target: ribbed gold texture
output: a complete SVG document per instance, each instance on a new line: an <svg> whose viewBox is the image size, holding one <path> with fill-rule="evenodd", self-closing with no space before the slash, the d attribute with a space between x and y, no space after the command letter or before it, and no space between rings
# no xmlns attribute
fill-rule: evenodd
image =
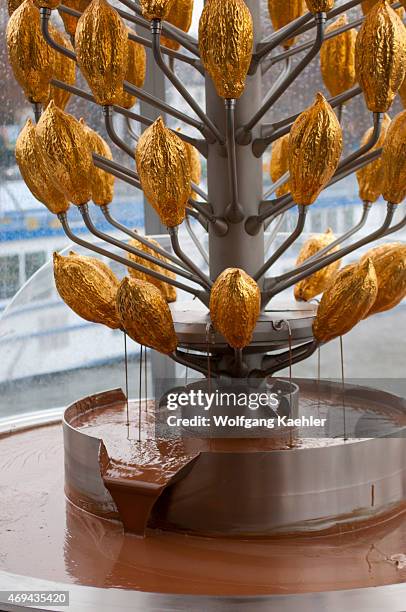
<svg viewBox="0 0 406 612"><path fill-rule="evenodd" d="M188 32L191 26L194 0L174 0L167 15L166 20L167 21L185 32ZM178 50L180 46L179 42L161 35L161 44L173 50Z"/></svg>
<svg viewBox="0 0 406 612"><path fill-rule="evenodd" d="M79 18L68 14L58 9L61 17L64 24L65 29L70 36L75 36L76 29ZM90 4L91 0L64 0L63 5L67 7L75 10L81 13L83 13Z"/></svg>
<svg viewBox="0 0 406 612"><path fill-rule="evenodd" d="M74 117L59 109L52 100L36 125L40 145L44 155L47 169L55 185L62 190L68 200L73 203L79 205L88 202L92 196L90 175L92 160L83 126Z"/></svg>
<svg viewBox="0 0 406 612"><path fill-rule="evenodd" d="M192 144L184 142L189 163L191 181L197 185L199 185L201 178L201 171L202 173L200 156L198 150ZM198 200L199 200L199 195L192 191L192 198Z"/></svg>
<svg viewBox="0 0 406 612"><path fill-rule="evenodd" d="M127 56L125 80L137 87L142 87L145 81L146 67L146 54L144 46L138 43L128 39L127 46ZM129 109L133 107L136 102L136 97L128 93L123 90L119 95L116 103L123 108ZM135 34L135 32L128 27L128 34L130 33Z"/></svg>
<svg viewBox="0 0 406 612"><path fill-rule="evenodd" d="M374 203L382 194L383 182L382 157L379 158L360 169L356 172L359 188L359 196L362 201ZM380 135L376 144L371 148L371 152L383 146L389 126L391 122L389 115L385 114L383 118ZM362 139L361 146L365 145L369 140L372 134L374 128L369 128L365 133Z"/></svg>
<svg viewBox="0 0 406 612"><path fill-rule="evenodd" d="M386 245L379 251L371 249L366 255L370 255L376 272L378 283L378 292L377 297L372 307L366 316L370 316L376 313L389 310L399 304L406 296L406 244L398 244L393 244Z"/></svg>
<svg viewBox="0 0 406 612"><path fill-rule="evenodd" d="M9 16L11 16L16 9L22 4L22 0L8 0L7 2L8 12Z"/></svg>
<svg viewBox="0 0 406 612"><path fill-rule="evenodd" d="M118 13L104 0L93 0L78 21L75 37L75 45L78 64L84 77L88 83L97 102L102 105L113 105L119 100L123 90L123 84L127 66L128 38L127 29Z"/></svg>
<svg viewBox="0 0 406 612"><path fill-rule="evenodd" d="M396 94L403 82L406 70L406 31L402 21L386 0L379 0L376 4L368 13L357 37L356 44L356 55L355 62L357 79L363 90L368 110L375 112L385 112L389 109Z"/></svg>
<svg viewBox="0 0 406 612"><path fill-rule="evenodd" d="M320 53L320 64L323 81L331 96L336 96L351 88L355 83L356 79L355 70L355 43L357 35L357 31L353 28L326 40L323 44ZM326 28L325 33L327 35L346 25L348 21L346 14L342 14L338 19Z"/></svg>
<svg viewBox="0 0 406 612"><path fill-rule="evenodd" d="M361 3L361 7L364 15L366 15L376 4L378 0L363 0ZM401 7L397 9L396 8L396 12L402 20L404 16L404 9L405 8Z"/></svg>
<svg viewBox="0 0 406 612"><path fill-rule="evenodd" d="M169 284L159 280L145 273L137 271L132 268L128 268L129 274L133 277L143 281L147 281L158 288L167 302L171 302L175 301L177 296L176 292L176 288ZM131 253L129 255L131 260L148 268L154 271L164 275L174 280L177 276L172 272L165 269L158 265L148 261ZM170 261L155 251L151 246L147 246L135 239L132 239L129 244L149 255L152 255L159 260L168 263ZM160 246L158 242L149 236L148 240L151 245Z"/></svg>
<svg viewBox="0 0 406 612"><path fill-rule="evenodd" d="M29 118L17 139L15 153L17 162L22 176L27 186L33 195L49 209L52 213L57 214L67 211L69 207L69 203L65 197L54 185L49 176L40 145L37 136L35 127Z"/></svg>
<svg viewBox="0 0 406 612"><path fill-rule="evenodd" d="M228 268L219 275L212 287L210 297L210 315L214 328L224 336L230 346L237 349L241 349L250 344L260 311L260 291L257 284L244 270L236 268Z"/></svg>
<svg viewBox="0 0 406 612"><path fill-rule="evenodd" d="M305 0L308 10L313 13L322 12L327 12L331 10L334 6L334 0Z"/></svg>
<svg viewBox="0 0 406 612"><path fill-rule="evenodd" d="M199 21L199 48L202 61L214 84L219 96L227 99L240 97L244 90L245 80L251 60L253 44L253 27L251 15L243 0L228 0L227 2L215 0L207 0Z"/></svg>
<svg viewBox="0 0 406 612"><path fill-rule="evenodd" d="M180 224L185 216L186 205L191 193L191 180L189 162L186 149L181 139L170 130L166 128L160 116L150 127L145 130L139 139L136 150L136 165L144 193L147 199L157 212L162 222L170 228Z"/></svg>
<svg viewBox="0 0 406 612"><path fill-rule="evenodd" d="M44 7L48 8L53 9L57 7L61 4L60 0L34 0L34 4L39 8ZM25 0L8 0L7 2L8 8L8 12L10 16L22 3Z"/></svg>
<svg viewBox="0 0 406 612"><path fill-rule="evenodd" d="M54 53L52 77L69 85L74 85L76 77L76 62L56 51ZM52 99L58 107L64 110L71 96L69 92L55 86L51 84L49 97L45 103L45 107L49 102ZM52 37L57 43L70 50L73 51L73 47L70 42L67 36L57 28L50 24L49 29Z"/></svg>
<svg viewBox="0 0 406 612"><path fill-rule="evenodd" d="M31 0L25 0L12 14L8 22L6 34L9 60L16 80L24 90L24 94L30 102L44 102L48 99L50 88L49 81L52 75L54 53L44 39L41 31L39 10Z"/></svg>
<svg viewBox="0 0 406 612"><path fill-rule="evenodd" d="M170 10L175 0L140 0L141 9L144 17L149 20L156 19L166 20Z"/></svg>
<svg viewBox="0 0 406 612"><path fill-rule="evenodd" d="M274 30L276 31L288 24L292 21L303 15L306 10L305 0L268 0L268 8L270 17ZM295 41L295 37L283 42L284 49L289 48Z"/></svg>
<svg viewBox="0 0 406 612"><path fill-rule="evenodd" d="M385 200L394 204L401 203L406 195L406 111L403 111L395 117L388 128L385 142L383 147L382 158L383 185L382 194Z"/></svg>
<svg viewBox="0 0 406 612"><path fill-rule="evenodd" d="M57 291L66 304L78 315L85 320L106 325L113 329L120 328L121 325L116 306L116 296L119 285L119 281L111 271L106 271L107 266L103 262L95 263L95 258L77 255L72 253L65 257L54 252L54 275Z"/></svg>
<svg viewBox="0 0 406 612"><path fill-rule="evenodd" d="M270 167L270 174L272 182L274 183L282 177L285 173L289 171L289 134L285 135L272 144ZM290 192L290 181L286 183L277 189L275 193L278 198Z"/></svg>
<svg viewBox="0 0 406 612"><path fill-rule="evenodd" d="M169 354L177 349L177 339L170 310L160 290L154 285L148 282L133 278L126 277L122 281L117 293L117 306L122 325L129 336L139 344L150 347L164 354Z"/></svg>
<svg viewBox="0 0 406 612"><path fill-rule="evenodd" d="M334 276L337 272L340 266L340 259L299 282L294 286L294 295L296 300L301 301L308 301L324 291L329 285ZM296 265L299 266L322 249L326 247L335 240L334 234L330 228L324 233L315 235L309 238L304 244L296 261ZM328 252L331 253L336 251L340 248L337 246Z"/></svg>
<svg viewBox="0 0 406 612"><path fill-rule="evenodd" d="M291 193L295 202L300 205L308 205L313 203L332 177L338 165L343 145L341 127L333 110L322 94L317 92L314 104L299 115L291 128L289 142L289 164Z"/></svg>
<svg viewBox="0 0 406 612"><path fill-rule="evenodd" d="M323 343L345 334L351 330L357 323L363 319L370 310L376 299L378 291L378 281L372 261L370 257L360 264L352 264L342 269L335 277L323 295L313 325L314 336L319 342Z"/></svg>
<svg viewBox="0 0 406 612"><path fill-rule="evenodd" d="M374 264L376 258L378 258L382 255L386 253L396 247L402 246L402 242L394 242L390 243L387 243L379 245L368 250L360 259L360 263L364 262L366 259L370 258Z"/></svg>
<svg viewBox="0 0 406 612"><path fill-rule="evenodd" d="M92 163L89 176L91 183L92 199L95 204L101 206L107 205L112 202L114 195L114 189L115 177L112 175L97 167ZM110 148L106 141L96 132L86 125L83 119L80 119L80 123L83 127L89 149L92 153L96 153L110 160L113 159Z"/></svg>

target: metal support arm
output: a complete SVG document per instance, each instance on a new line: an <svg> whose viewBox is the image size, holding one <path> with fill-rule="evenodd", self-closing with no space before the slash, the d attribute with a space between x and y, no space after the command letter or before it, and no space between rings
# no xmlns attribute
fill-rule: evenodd
<svg viewBox="0 0 406 612"><path fill-rule="evenodd" d="M210 289L213 283L200 269L182 250L179 243L178 236L178 227L169 227L168 230L170 236L172 247L174 252L179 258L194 274L194 275L200 279L200 284L206 288Z"/></svg>
<svg viewBox="0 0 406 612"><path fill-rule="evenodd" d="M244 217L244 212L239 201L236 153L235 132L235 109L236 99L225 99L227 148L228 164L228 174L231 196L231 201L228 205L225 212L225 218L231 223L239 223Z"/></svg>

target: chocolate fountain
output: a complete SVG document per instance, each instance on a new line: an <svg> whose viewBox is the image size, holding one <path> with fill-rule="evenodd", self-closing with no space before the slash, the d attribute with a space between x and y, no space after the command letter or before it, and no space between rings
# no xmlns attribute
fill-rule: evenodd
<svg viewBox="0 0 406 612"><path fill-rule="evenodd" d="M33 490L54 491L41 510L45 527L42 535L34 491L30 519L33 559L18 568L28 589L69 590L72 610L204 610L297 610L401 610L405 600L405 400L381 391L335 382L275 377L277 373L313 355L323 343L343 336L364 318L396 306L406 294L406 252L400 243L386 243L364 253L359 262L340 267L343 258L406 227L406 217L394 220L406 192L406 112L390 121L387 113L406 73L406 33L399 14L400 3L363 3L364 17L351 24L343 14L362 2L351 0L335 6L333 0L271 1L268 5L275 32L263 39L258 0L207 0L200 20L198 41L188 34L192 3L175 0L122 0L115 9L103 0L66 3L26 0L11 15L8 30L10 63L35 111L36 125L28 121L19 137L15 153L24 179L35 196L57 215L67 236L81 252L54 256L55 283L60 296L80 317L109 327L197 373L195 381L168 389L145 406L115 388L75 401L63 414L63 446L58 424L48 423L4 437L3 446L11 454L28 444L40 454L51 438L59 440L51 457L42 458L31 476ZM323 189L356 171L364 204L362 218L345 235L324 234L308 239L294 268L276 276L275 265L302 235L311 207ZM180 401L180 393L220 393L273 394L277 402L258 409L255 427L217 428L191 418L204 412ZM110 212L115 177L141 190L168 230L172 249L118 222ZM271 125L263 118L319 52L323 77L332 98L316 93L312 107ZM340 120L342 105L363 94L371 116L371 127L358 150L344 157ZM113 160L109 145L91 129L63 110L71 94L99 105L110 140L130 158L130 168ZM161 70L194 112L191 116L144 91L145 47L152 49L155 66L146 70ZM203 75L207 107L203 110L176 74L176 62L187 62ZM137 98L184 122L185 128L176 132L131 110ZM290 209L298 211L294 228L275 248L265 232ZM146 127L133 149L116 131L113 118L119 114ZM371 233L356 237L365 225L372 204L382 194L388 204L384 222ZM76 234L69 221L69 206L76 204L95 243ZM185 224L207 265L196 262L182 246L181 224ZM272 145L272 188L263 195L262 155ZM233 404L221 405L221 416L247 422L253 411ZM281 61L284 67L263 100L262 84L265 71ZM91 200L99 206L112 231L104 233L93 224ZM55 8L60 12L73 44L49 21ZM207 158L207 193L198 185L200 156ZM124 265L129 274L120 281L108 267L105 258ZM176 395L176 427L168 426L169 395ZM199 223L208 234L208 253L192 229ZM75 61L92 93L75 86ZM295 37L311 32L312 40L297 44ZM65 467L63 492L59 464L63 454ZM1 584L17 584L10 572ZM41 563L35 549L47 551ZM136 24L144 36L127 28ZM285 297L294 288L296 301Z"/></svg>

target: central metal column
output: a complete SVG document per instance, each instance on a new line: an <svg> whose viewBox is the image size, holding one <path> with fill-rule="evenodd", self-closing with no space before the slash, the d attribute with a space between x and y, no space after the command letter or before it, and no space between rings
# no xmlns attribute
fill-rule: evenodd
<svg viewBox="0 0 406 612"><path fill-rule="evenodd" d="M258 215L258 207L262 197L262 160L254 157L250 146L237 146L237 167L239 194L239 199L244 211L245 219L236 224L230 224L228 235L219 237L211 227L209 231L210 275L213 280L227 267L238 267L243 269L252 276L264 263L264 234L263 229L254 237L246 233L244 225L247 216ZM208 159L207 164L209 201L217 215L224 216L224 212L231 200L231 194L228 178L227 158L217 143L208 147ZM261 70L259 68L255 74L247 77L244 94L236 103L236 129L251 118L261 106L262 92ZM206 77L206 113L225 135L225 119L224 100L217 95L210 77ZM245 0L253 18L254 36L254 45L260 40L261 34L260 4L258 0ZM256 126L252 133L254 137L259 136L260 127Z"/></svg>

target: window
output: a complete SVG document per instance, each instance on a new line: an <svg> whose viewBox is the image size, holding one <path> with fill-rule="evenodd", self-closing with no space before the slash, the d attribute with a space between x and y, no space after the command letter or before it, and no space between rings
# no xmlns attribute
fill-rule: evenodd
<svg viewBox="0 0 406 612"><path fill-rule="evenodd" d="M9 299L14 295L19 288L20 284L19 277L19 255L11 255L9 256L4 256L0 257L0 299Z"/></svg>
<svg viewBox="0 0 406 612"><path fill-rule="evenodd" d="M39 251L37 252L31 252L25 254L25 278L26 280L32 276L46 261L46 253L43 251Z"/></svg>

